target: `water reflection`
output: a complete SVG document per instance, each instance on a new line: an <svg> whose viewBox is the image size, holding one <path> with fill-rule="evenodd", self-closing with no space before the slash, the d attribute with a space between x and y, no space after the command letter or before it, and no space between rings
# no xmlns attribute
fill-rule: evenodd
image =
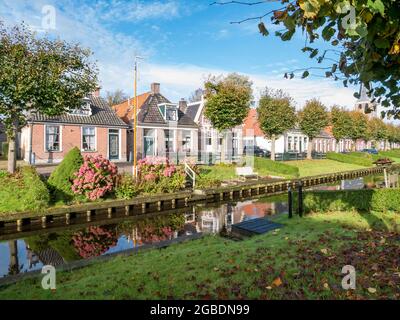
<svg viewBox="0 0 400 320"><path fill-rule="evenodd" d="M133 220L127 220L113 224L99 226L94 224L81 229L72 230L68 229L64 231L43 233L24 238L0 242L0 276L6 276L40 269L45 265L58 266L70 262L141 247L145 245L151 245L185 236L195 235L201 233L218 233L224 230L230 231L232 225L246 220L258 218L265 216L287 212L286 196L255 199L247 201L218 204L212 206L196 206L188 208L184 213L159 214L151 218L144 218Z"/></svg>

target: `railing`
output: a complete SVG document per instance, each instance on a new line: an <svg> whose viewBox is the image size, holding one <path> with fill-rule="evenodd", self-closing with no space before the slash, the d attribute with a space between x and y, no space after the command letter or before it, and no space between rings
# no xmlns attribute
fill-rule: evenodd
<svg viewBox="0 0 400 320"><path fill-rule="evenodd" d="M195 190L196 182L196 174L192 168L186 163L185 164L185 170L186 176L190 178L192 181L192 186L193 190Z"/></svg>

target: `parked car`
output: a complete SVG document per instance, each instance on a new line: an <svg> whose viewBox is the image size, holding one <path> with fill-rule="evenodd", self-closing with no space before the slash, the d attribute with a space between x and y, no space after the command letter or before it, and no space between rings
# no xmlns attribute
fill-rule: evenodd
<svg viewBox="0 0 400 320"><path fill-rule="evenodd" d="M378 154L378 151L376 149L372 148L370 149L364 149L361 151L367 153L372 154Z"/></svg>
<svg viewBox="0 0 400 320"><path fill-rule="evenodd" d="M245 146L243 152L244 155L252 155L260 157L270 157L271 153L268 150L262 149L258 146Z"/></svg>

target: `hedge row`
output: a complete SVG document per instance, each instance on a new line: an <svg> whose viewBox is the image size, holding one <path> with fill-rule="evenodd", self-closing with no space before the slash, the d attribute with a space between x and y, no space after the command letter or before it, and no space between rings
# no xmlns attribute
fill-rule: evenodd
<svg viewBox="0 0 400 320"><path fill-rule="evenodd" d="M380 151L379 154L383 156L388 157L400 158L400 150L398 149L392 149L394 150L386 151Z"/></svg>
<svg viewBox="0 0 400 320"><path fill-rule="evenodd" d="M256 156L254 162L255 170L261 175L263 175L263 170L264 170L271 174L282 175L288 176L296 178L300 176L299 169L298 167L292 166L281 162L273 161L269 159L257 157Z"/></svg>
<svg viewBox="0 0 400 320"><path fill-rule="evenodd" d="M391 211L400 212L400 189L365 189L363 190L324 191L310 192L304 194L304 209L306 213L313 212L353 211L366 211L364 212L374 211L378 212Z"/></svg>
<svg viewBox="0 0 400 320"><path fill-rule="evenodd" d="M365 157L361 157L356 155L346 154L337 153L333 152L328 152L327 155L327 159L328 159L340 162L351 164L362 166L369 167L373 166L373 160Z"/></svg>

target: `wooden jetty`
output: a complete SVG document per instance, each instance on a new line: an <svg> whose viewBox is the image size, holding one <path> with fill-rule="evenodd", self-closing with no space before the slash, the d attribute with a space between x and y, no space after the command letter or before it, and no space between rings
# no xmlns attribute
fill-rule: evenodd
<svg viewBox="0 0 400 320"><path fill-rule="evenodd" d="M9 213L0 215L0 229L11 224L17 226L17 230L21 229L25 225L40 221L43 227L54 219L63 219L67 225L74 219L78 217L86 217L87 221L91 222L93 217L97 212L106 211L109 219L113 218L114 212L123 210L126 216L145 214L155 208L159 212L180 207L188 207L191 203L204 202L216 202L235 199L250 198L256 196L265 196L277 194L285 192L290 188L294 189L301 183L306 188L318 185L330 183L348 179L353 179L378 174L384 174L385 167L376 167L357 170L315 176L298 179L279 180L261 179L256 181L237 183L239 184L204 190L188 190L175 193L146 196L139 196L133 199L127 200L115 200L69 206L51 208L38 212ZM400 170L400 165L393 165L385 169L391 171Z"/></svg>

